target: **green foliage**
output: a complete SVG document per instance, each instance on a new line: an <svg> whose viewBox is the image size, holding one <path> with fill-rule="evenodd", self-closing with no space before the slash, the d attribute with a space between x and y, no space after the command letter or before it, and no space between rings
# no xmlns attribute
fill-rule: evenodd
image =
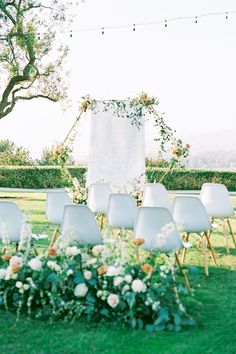
<svg viewBox="0 0 236 354"><path fill-rule="evenodd" d="M19 147L13 142L12 142L8 140L0 140L0 166L7 166L12 165L19 166L26 165L30 165L34 164L30 156L30 152L25 148L21 146Z"/></svg>
<svg viewBox="0 0 236 354"><path fill-rule="evenodd" d="M55 34L58 28L62 29L63 23L66 23L68 18L68 10L74 1L69 1L53 0L49 2L30 0L14 0L10 1L0 0L0 70L1 74L0 89L0 119L12 112L17 102L24 100L29 100L37 98L44 98L54 102L62 99L66 97L66 88L67 84L63 81L67 74L63 70L64 60L68 52L68 48L59 44L55 41Z"/></svg>
<svg viewBox="0 0 236 354"><path fill-rule="evenodd" d="M60 161L59 161L57 156L55 153L55 147L54 146L47 148L48 147L44 148L44 149L42 153L41 158L38 162L39 165L45 166L56 165L60 165ZM64 161L65 165L74 165L75 163L72 154L72 148L71 148L68 146L66 146L64 154Z"/></svg>
<svg viewBox="0 0 236 354"><path fill-rule="evenodd" d="M158 182L161 180L168 190L199 190L203 183L211 182L216 183L223 183L231 192L236 190L236 172L220 171L194 170L174 169L168 172L165 168L148 168L146 171L147 182L152 183ZM25 188L41 189L42 188L61 188L69 186L68 176L64 174L62 169L58 166L40 166L30 167L0 167L0 187ZM78 166L79 167L70 166L68 169L72 177L76 177L82 187L85 185L85 175L87 171L86 167Z"/></svg>
<svg viewBox="0 0 236 354"><path fill-rule="evenodd" d="M0 187L23 188L31 188L35 189L46 188L62 188L68 185L68 178L63 172L60 167L54 166L47 167L43 167L38 166L32 167L26 166L28 167L0 167ZM82 167L68 167L72 177L76 177L80 181L83 186L85 182L85 176L86 168Z"/></svg>
<svg viewBox="0 0 236 354"><path fill-rule="evenodd" d="M220 171L194 170L174 169L165 175L167 169L148 169L146 172L147 179L149 183L154 183L160 181L165 174L162 183L170 190L200 190L203 183L221 183L225 184L229 191L236 191L236 172Z"/></svg>

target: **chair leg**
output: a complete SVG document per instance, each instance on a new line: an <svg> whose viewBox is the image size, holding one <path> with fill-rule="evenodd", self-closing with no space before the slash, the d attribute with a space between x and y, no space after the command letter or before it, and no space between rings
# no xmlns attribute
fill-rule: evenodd
<svg viewBox="0 0 236 354"><path fill-rule="evenodd" d="M227 232L226 228L225 219L223 219L223 231L225 243L226 251L227 255L228 255L230 254L228 241L227 236Z"/></svg>
<svg viewBox="0 0 236 354"><path fill-rule="evenodd" d="M104 222L104 216L105 218L104 214L101 214L100 219L100 230L102 231L103 230Z"/></svg>
<svg viewBox="0 0 236 354"><path fill-rule="evenodd" d="M186 254L187 250L188 249L184 248L182 256L182 264L184 264ZM187 233L186 237L186 241L187 243L189 239L189 235L191 234Z"/></svg>
<svg viewBox="0 0 236 354"><path fill-rule="evenodd" d="M188 279L186 275L181 266L181 264L177 253L175 253L175 255L176 263L178 264L180 271L184 278L184 280L186 287L190 293L191 289L190 284Z"/></svg>
<svg viewBox="0 0 236 354"><path fill-rule="evenodd" d="M211 229L209 231L208 238L210 239L212 232L212 226ZM215 223L214 222L214 218L211 218L211 224Z"/></svg>
<svg viewBox="0 0 236 354"><path fill-rule="evenodd" d="M236 247L236 242L232 228L232 226L229 219L227 219L227 223L229 228L230 234L231 234L234 245L235 249Z"/></svg>
<svg viewBox="0 0 236 354"><path fill-rule="evenodd" d="M205 238L206 236L207 244L207 245L211 254L212 260L213 260L213 264L216 266L217 264L215 255L212 247L210 241L209 236L207 232L204 232Z"/></svg>
<svg viewBox="0 0 236 354"><path fill-rule="evenodd" d="M56 228L55 229L52 236L50 243L49 248L52 247L55 242L56 238L58 233L60 232L58 227Z"/></svg>
<svg viewBox="0 0 236 354"><path fill-rule="evenodd" d="M208 276L209 276L208 263L206 252L205 236L204 238L203 236L201 240L202 246L202 252L204 264L205 271L205 275Z"/></svg>

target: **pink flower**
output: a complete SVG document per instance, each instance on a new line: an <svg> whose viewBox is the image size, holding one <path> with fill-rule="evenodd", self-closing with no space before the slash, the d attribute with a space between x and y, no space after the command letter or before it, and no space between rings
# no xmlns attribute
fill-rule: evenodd
<svg viewBox="0 0 236 354"><path fill-rule="evenodd" d="M110 307L115 308L119 303L119 296L115 294L110 294L107 299L107 303L108 303Z"/></svg>

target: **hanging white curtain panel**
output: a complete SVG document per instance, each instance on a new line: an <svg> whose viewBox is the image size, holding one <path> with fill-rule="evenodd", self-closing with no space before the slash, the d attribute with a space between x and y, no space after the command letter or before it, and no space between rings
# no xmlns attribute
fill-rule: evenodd
<svg viewBox="0 0 236 354"><path fill-rule="evenodd" d="M128 190L132 189L130 183L134 178L138 178L145 173L145 134L144 119L141 127L139 129L136 125L132 125L129 118L115 116L111 108L104 112L104 102L97 102L97 106L96 113L91 112L90 150L89 154L87 180L87 187L91 184L104 181L111 184L114 190Z"/></svg>

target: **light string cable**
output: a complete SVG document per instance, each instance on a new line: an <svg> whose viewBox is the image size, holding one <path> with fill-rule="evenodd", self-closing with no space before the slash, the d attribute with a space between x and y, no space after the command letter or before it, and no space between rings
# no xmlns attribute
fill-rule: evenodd
<svg viewBox="0 0 236 354"><path fill-rule="evenodd" d="M128 24L119 25L101 26L96 26L96 27L72 29L70 31L62 32L63 33L69 33L71 38L73 33L80 32L88 32L101 31L101 34L105 35L105 30L116 30L128 28L132 29L133 32L136 32L137 27L143 27L156 25L161 24L163 24L166 28L168 23L188 20L192 20L197 24L199 19L206 17L215 16L225 16L226 21L229 17L229 15L234 15L236 14L236 10L230 10L232 11L216 12L209 12L198 15L192 16L181 16L164 19L161 19L156 21L148 22L144 22Z"/></svg>

